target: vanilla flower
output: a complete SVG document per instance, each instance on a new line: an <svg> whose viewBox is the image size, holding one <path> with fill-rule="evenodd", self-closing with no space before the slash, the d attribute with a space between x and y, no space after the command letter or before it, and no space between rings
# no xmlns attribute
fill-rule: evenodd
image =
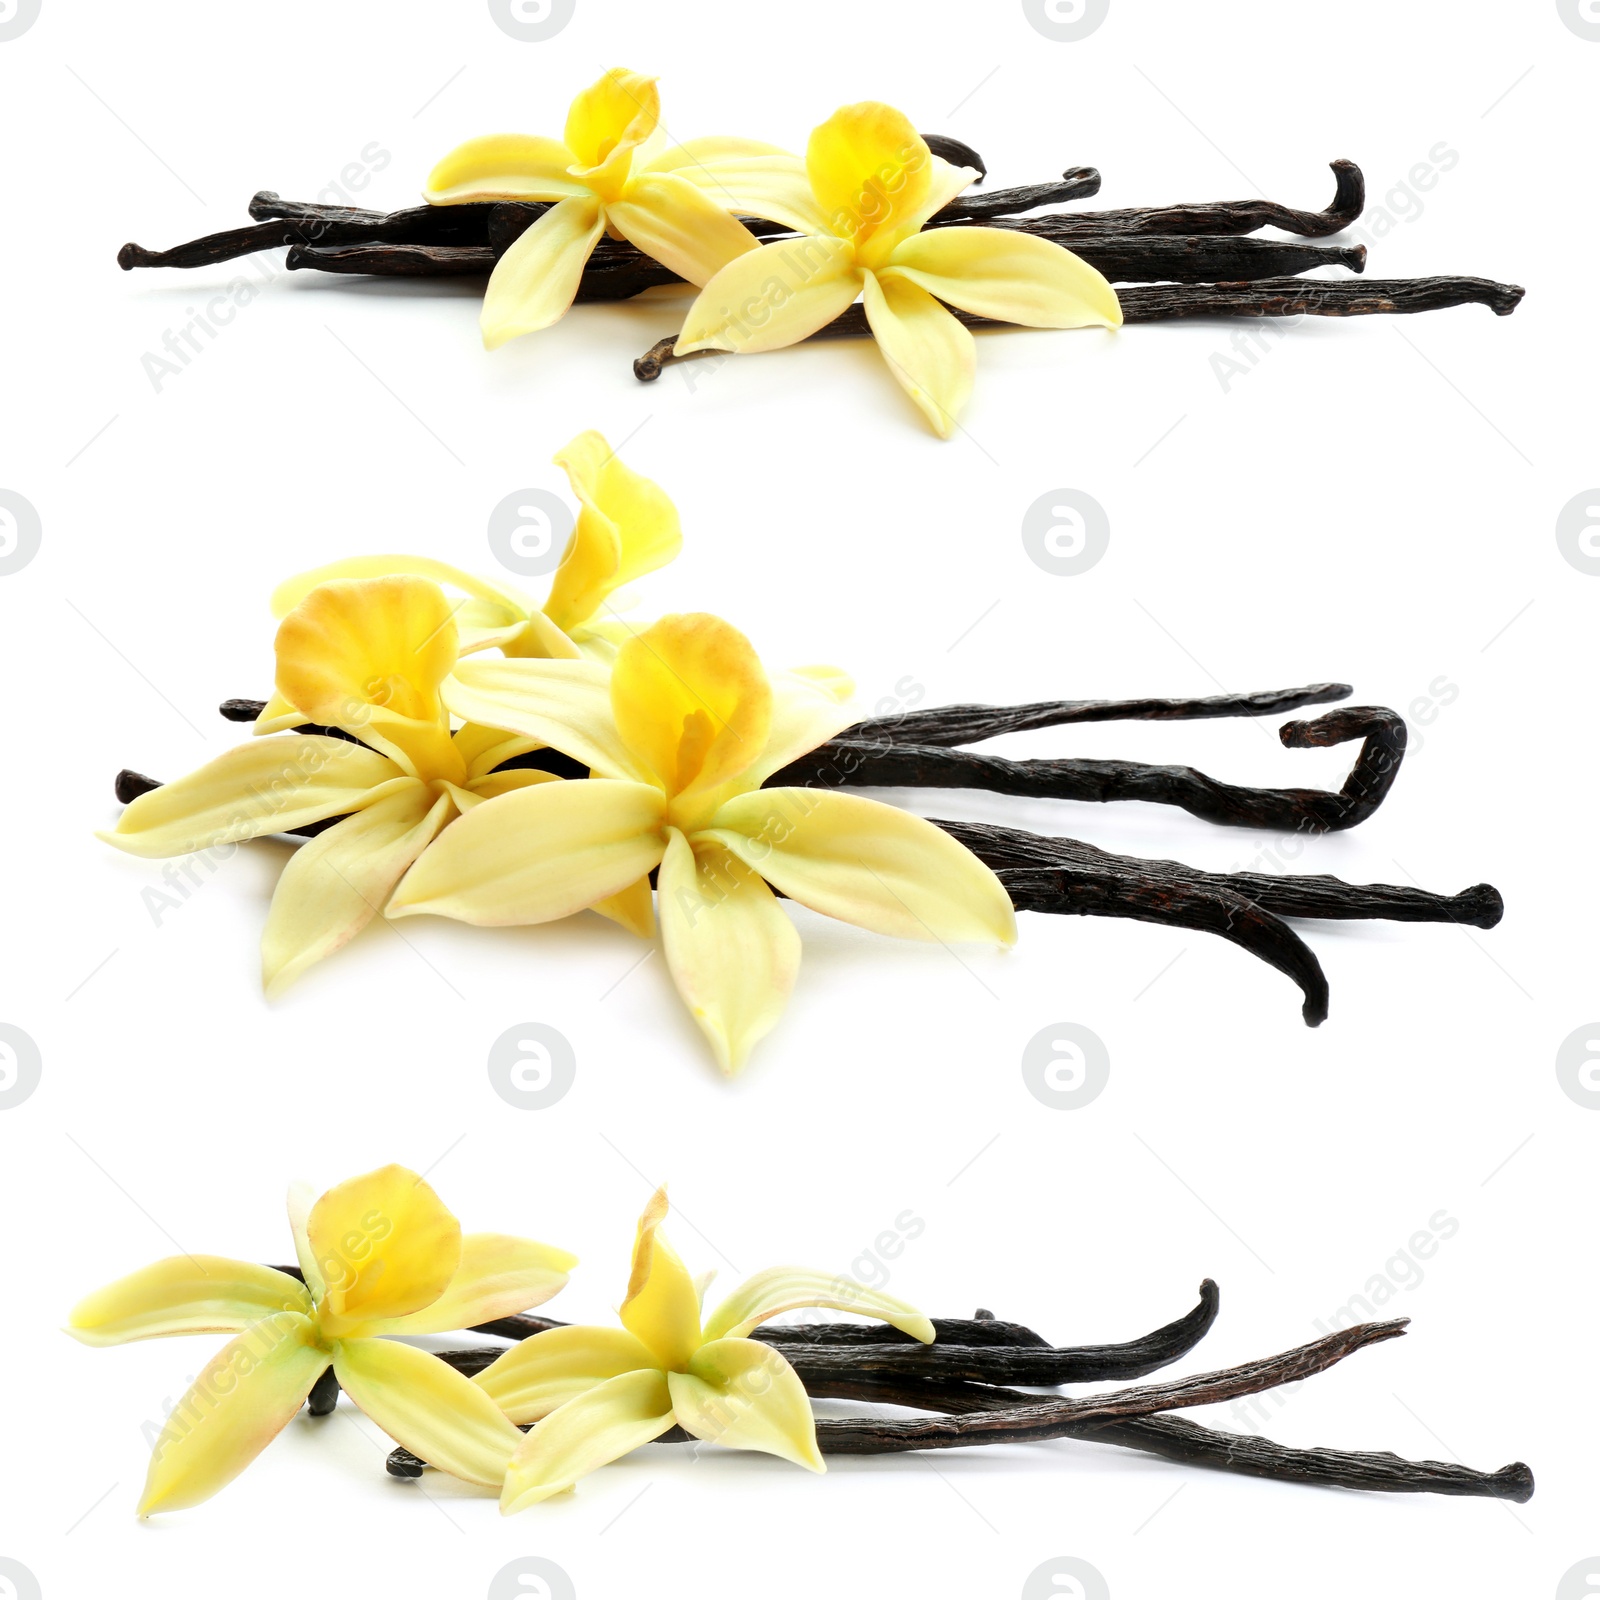
<svg viewBox="0 0 1600 1600"><path fill-rule="evenodd" d="M466 1481L497 1487L521 1435L484 1390L426 1352L388 1338L462 1329L540 1305L563 1287L576 1258L536 1241L494 1234L463 1235L458 1221L417 1173L392 1165L335 1186L312 1205L304 1190L291 1189L288 1209L303 1282L277 1269L222 1257L181 1255L158 1262L88 1295L72 1312L68 1332L94 1347L191 1333L234 1333L171 1412L155 1445L139 1514L185 1509L210 1498L240 1474L290 1421L329 1365L354 1403L397 1442Z"/></svg>

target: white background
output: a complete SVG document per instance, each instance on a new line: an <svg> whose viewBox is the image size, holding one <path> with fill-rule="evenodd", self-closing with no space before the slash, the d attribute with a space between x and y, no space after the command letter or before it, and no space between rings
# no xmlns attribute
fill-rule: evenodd
<svg viewBox="0 0 1600 1600"><path fill-rule="evenodd" d="M581 1595L947 1591L1012 1596L1052 1557L1090 1561L1115 1595L1553 1594L1572 1565L1594 1555L1594 1164L1600 1117L1561 1092L1556 1049L1595 1016L1592 631L1600 583L1557 551L1557 513L1594 482L1592 110L1600 48L1565 25L1555 3L1312 7L1119 0L1090 39L1047 41L1017 6L593 2L549 43L513 41L484 7L45 3L35 26L0 47L7 327L0 483L38 508L43 548L0 586L5 735L3 1020L38 1043L43 1081L0 1120L5 1301L0 1553L28 1567L44 1595L399 1591L476 1596L517 1556L555 1560ZM214 704L270 688L269 586L300 568L362 550L413 550L486 568L489 510L521 487L563 488L551 452L596 426L678 500L687 534L679 562L639 587L640 615L687 607L727 614L775 661L840 660L871 703L910 677L928 703L1251 690L1337 678L1412 718L1415 745L1389 803L1364 827L1302 848L1160 810L902 794L933 814L1008 821L1214 869L1299 870L1451 890L1490 880L1509 905L1500 929L1348 924L1305 928L1332 981L1331 1020L1308 1031L1289 982L1219 939L1131 924L1027 916L1010 955L894 945L802 913L806 961L790 1013L738 1082L720 1081L659 965L609 924L488 932L428 920L372 930L272 1008L258 994L256 941L284 844L243 848L158 927L141 895L162 870L99 845L119 766L172 777L238 740ZM724 1280L782 1260L879 1277L863 1253L908 1210L925 1226L887 1267L892 1288L938 1315L989 1307L1066 1342L1128 1339L1182 1312L1205 1274L1222 1282L1223 1314L1192 1372L1297 1344L1378 1277L1412 1336L1361 1355L1259 1415L1198 1417L1313 1443L1535 1468L1532 1503L1368 1495L1259 1483L1080 1443L844 1463L819 1480L769 1459L650 1449L517 1520L435 1475L422 1492L385 1479L382 1440L357 1412L293 1424L241 1481L198 1511L137 1522L149 1426L209 1355L209 1339L89 1352L57 1330L80 1293L175 1248L283 1260L282 1185L296 1175L324 1185L392 1159L424 1170L469 1227L532 1232L584 1257L556 1315L600 1320L622 1295L632 1219L656 1181L671 1179L683 1253ZM569 96L614 63L659 73L672 133L738 132L795 147L838 103L873 96L980 147L1000 185L1097 164L1107 206L1254 195L1320 208L1338 155L1367 171L1375 276L1467 272L1527 284L1523 310L1300 324L1223 389L1232 324L985 337L964 437L935 441L866 344L832 344L633 381L630 359L676 325L681 299L596 307L488 357L477 342L477 288L284 275L277 254L191 274L118 272L114 253L240 224L256 188L312 198L373 144L389 158L353 202L410 205L435 158L481 131L558 132ZM1354 750L1284 752L1270 723L1072 728L1008 741L1003 750L1188 761L1236 782L1338 785ZM578 1054L576 1086L551 1110L511 1109L487 1080L490 1043L527 1020L558 1027ZM1111 1052L1110 1086L1084 1110L1048 1109L1022 1083L1023 1044L1064 1020L1094 1029ZM1060 487L1094 495L1113 527L1105 560L1072 579L1042 573L1019 539L1025 508ZM141 362L209 296L261 271L263 292L158 393ZM1416 1275L1396 1253L1441 1211L1457 1226ZM1397 188L1441 145L1460 158L1426 190Z"/></svg>

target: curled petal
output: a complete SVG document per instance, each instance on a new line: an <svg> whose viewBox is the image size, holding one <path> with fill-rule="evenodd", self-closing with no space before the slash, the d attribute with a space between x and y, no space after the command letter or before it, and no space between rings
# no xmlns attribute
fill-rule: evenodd
<svg viewBox="0 0 1600 1600"><path fill-rule="evenodd" d="M638 1222L627 1295L618 1313L625 1327L648 1347L661 1367L681 1367L701 1342L698 1293L684 1263L659 1230L669 1208L665 1188L656 1191Z"/></svg>
<svg viewBox="0 0 1600 1600"><path fill-rule="evenodd" d="M512 586L481 578L447 563L415 555L375 554L342 559L298 574L284 581L273 592L270 602L273 615L280 619L294 609L312 590L331 580L405 576L427 579L443 587L453 587L495 609L506 619L525 616L533 603Z"/></svg>
<svg viewBox="0 0 1600 1600"><path fill-rule="evenodd" d="M866 277L863 295L866 314L881 353L892 373L941 438L949 438L970 396L976 364L975 340L971 333L923 287L890 274L881 279L870 273Z"/></svg>
<svg viewBox="0 0 1600 1600"><path fill-rule="evenodd" d="M651 938L655 932L655 921L652 883L647 875L642 876L626 889L596 902L590 909L641 938Z"/></svg>
<svg viewBox="0 0 1600 1600"><path fill-rule="evenodd" d="M313 1300L320 1300L325 1292L325 1284L309 1239L308 1220L317 1198L311 1186L303 1181L296 1181L289 1184L286 1210L296 1251L297 1262Z"/></svg>
<svg viewBox="0 0 1600 1600"><path fill-rule="evenodd" d="M886 935L945 942L980 941L1008 944L1015 942L1015 913L1009 896L994 873L964 846L926 820L872 800L831 791L772 788L737 797L720 808L708 831L786 895L815 910Z"/></svg>
<svg viewBox="0 0 1600 1600"><path fill-rule="evenodd" d="M764 246L736 257L706 284L688 313L674 350L681 355L704 349L721 349L744 353L772 350L800 342L842 314L860 293L861 277L851 245L830 236L807 235Z"/></svg>
<svg viewBox="0 0 1600 1600"><path fill-rule="evenodd" d="M576 96L570 106L564 133L565 143L586 180L596 185L619 182L627 174L633 153L656 131L661 106L656 80L623 68L614 68Z"/></svg>
<svg viewBox="0 0 1600 1600"><path fill-rule="evenodd" d="M706 1339L745 1338L759 1324L784 1312L804 1308L836 1310L879 1319L925 1343L933 1343L936 1331L928 1318L906 1302L867 1287L850 1278L794 1267L777 1267L754 1275L722 1301L705 1325Z"/></svg>
<svg viewBox="0 0 1600 1600"><path fill-rule="evenodd" d="M816 1440L815 1424L809 1397L792 1367L778 1350L744 1338L726 1338L704 1344L691 1360L688 1371L667 1374L675 1421L688 1432L705 1441L732 1448L753 1449L773 1454L818 1473L826 1471Z"/></svg>
<svg viewBox="0 0 1600 1600"><path fill-rule="evenodd" d="M484 346L492 350L513 338L548 327L560 319L574 302L584 268L604 227L600 202L587 195L560 201L513 242L497 262L490 277L479 317Z"/></svg>
<svg viewBox="0 0 1600 1600"><path fill-rule="evenodd" d="M806 152L806 168L819 207L828 219L828 231L865 249L880 235L892 238L917 222L930 195L934 172L932 152L903 113L876 101L842 107L811 133Z"/></svg>
<svg viewBox="0 0 1600 1600"><path fill-rule="evenodd" d="M657 1367L657 1360L648 1347L624 1328L563 1326L530 1336L504 1353L473 1379L514 1423L526 1424L538 1421L569 1400L623 1374Z"/></svg>
<svg viewBox="0 0 1600 1600"><path fill-rule="evenodd" d="M607 207L607 221L640 250L696 286L702 286L728 262L758 246L758 238L719 203L714 190L703 189L678 174L651 171L629 181L621 198Z"/></svg>
<svg viewBox="0 0 1600 1600"><path fill-rule="evenodd" d="M512 134L477 137L457 146L432 169L423 195L431 205L454 204L493 200L522 201L554 201L588 192L567 173L574 162L574 153L558 140L545 137Z"/></svg>
<svg viewBox="0 0 1600 1600"><path fill-rule="evenodd" d="M459 1266L440 1298L418 1312L366 1327L367 1335L421 1335L467 1329L537 1307L558 1293L566 1284L577 1259L570 1253L534 1240L498 1234L482 1233L462 1236Z"/></svg>
<svg viewBox="0 0 1600 1600"><path fill-rule="evenodd" d="M195 1333L236 1332L267 1315L284 1310L310 1315L313 1301L305 1286L273 1268L228 1258L204 1255L167 1257L99 1289L80 1301L70 1314L68 1331L83 1344L100 1347L138 1340Z"/></svg>

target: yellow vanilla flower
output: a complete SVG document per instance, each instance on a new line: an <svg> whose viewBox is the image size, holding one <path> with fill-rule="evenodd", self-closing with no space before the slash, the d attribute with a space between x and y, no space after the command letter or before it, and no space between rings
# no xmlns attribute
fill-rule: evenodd
<svg viewBox="0 0 1600 1600"><path fill-rule="evenodd" d="M270 1267L221 1257L182 1255L163 1260L94 1292L73 1309L68 1332L93 1347L192 1333L234 1332L173 1410L155 1444L139 1514L185 1509L211 1497L240 1474L289 1422L329 1365L354 1403L398 1443L466 1481L497 1487L522 1436L483 1390L422 1349L392 1342L388 1336L430 1334L464 1328L540 1305L563 1287L576 1258L536 1241L495 1234L466 1235L429 1185L413 1172L393 1164L336 1186L315 1202L298 1186L289 1193L289 1215L303 1281Z"/></svg>
<svg viewBox="0 0 1600 1600"><path fill-rule="evenodd" d="M936 1336L930 1320L900 1300L815 1271L781 1267L757 1274L724 1300L702 1326L700 1294L683 1263L660 1231L668 1203L663 1189L653 1197L638 1223L628 1292L619 1312L622 1328L566 1326L530 1337L501 1356L473 1380L514 1423L536 1424L519 1443L505 1473L500 1509L508 1514L562 1492L591 1472L678 1426L699 1439L726 1446L764 1451L822 1473L810 1401L796 1372L776 1348L747 1337L757 1325L782 1312L812 1306L880 1318L927 1344Z"/></svg>
<svg viewBox="0 0 1600 1600"><path fill-rule="evenodd" d="M333 580L311 590L281 622L276 639L276 707L292 708L286 721L324 726L337 732L281 732L232 749L191 774L135 799L103 840L129 853L149 858L228 850L240 841L341 818L296 849L279 879L262 939L262 976L268 994L277 994L310 965L343 946L371 920L403 873L455 819L487 800L522 787L559 783L550 773L494 768L538 746L541 741L470 723L453 734L439 688L458 660L457 631L451 604L436 583L413 576Z"/></svg>
<svg viewBox="0 0 1600 1600"><path fill-rule="evenodd" d="M775 689L746 637L717 617L683 614L665 618L621 646L610 675L594 662L476 660L462 663L444 691L457 715L485 719L545 743L590 767L593 778L505 795L465 816L410 869L388 905L390 917L434 913L481 925L540 923L618 896L649 926L649 873L656 868L663 950L674 981L727 1073L735 1071L780 1016L797 975L800 938L772 888L816 911L886 934L919 939L1014 942L1012 902L993 872L947 833L917 816L865 798L822 789L760 787L771 774L831 737L852 719L820 679L789 675Z"/></svg>
<svg viewBox="0 0 1600 1600"><path fill-rule="evenodd" d="M585 265L603 234L624 239L693 284L702 285L728 261L754 247L757 241L731 211L761 189L759 173L769 164L793 162L774 149L751 141L712 137L671 146L659 128L660 104L656 80L621 68L609 71L571 103L562 140L524 135L493 135L464 142L439 162L428 179L425 196L431 204L460 204L491 200L556 202L502 254L491 275L480 317L484 343L491 348L559 321L575 298Z"/></svg>
<svg viewBox="0 0 1600 1600"><path fill-rule="evenodd" d="M454 608L461 655L492 648L514 657L610 659L622 625L599 618L614 591L671 562L682 548L678 510L659 485L623 464L600 433L590 429L571 440L553 459L566 473L581 508L542 606L506 583L479 578L432 558L403 555L370 555L337 562L289 578L272 595L272 610L279 619L302 602L312 589L333 579L406 575L429 579L463 592L468 598ZM275 732L305 719L278 698L269 703L255 727L258 733Z"/></svg>
<svg viewBox="0 0 1600 1600"><path fill-rule="evenodd" d="M1013 230L974 226L922 227L978 175L937 160L903 114L878 102L843 107L811 134L805 160L806 186L793 185L785 198L770 197L762 213L799 229L800 237L768 244L732 259L708 282L691 308L676 346L679 355L709 348L752 353L794 345L835 319L861 295L871 329L893 374L941 437L948 437L970 394L975 366L974 336L940 302L980 316L1033 327L1119 326L1123 317L1115 292L1099 272L1058 244Z"/></svg>

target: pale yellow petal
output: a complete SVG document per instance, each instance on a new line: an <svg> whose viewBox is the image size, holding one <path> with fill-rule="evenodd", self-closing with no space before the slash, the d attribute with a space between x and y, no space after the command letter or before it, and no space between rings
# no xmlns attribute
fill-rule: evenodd
<svg viewBox="0 0 1600 1600"><path fill-rule="evenodd" d="M813 131L807 145L806 166L815 196L833 234L867 250L876 235L893 235L921 213L933 183L933 159L928 147L904 114L878 101L843 106Z"/></svg>
<svg viewBox="0 0 1600 1600"><path fill-rule="evenodd" d="M498 1488L511 1458L523 1436L480 1387L429 1352L393 1341L366 1337L340 1340L334 1351L334 1371L351 1400L391 1438L429 1464L468 1482Z"/></svg>
<svg viewBox="0 0 1600 1600"><path fill-rule="evenodd" d="M500 1505L503 1514L516 1512L571 1488L582 1477L662 1435L673 1425L672 1402L665 1377L657 1370L643 1370L617 1376L572 1399L545 1417L523 1438L506 1472Z"/></svg>
<svg viewBox="0 0 1600 1600"><path fill-rule="evenodd" d="M757 1326L776 1315L803 1307L847 1312L884 1321L926 1344L935 1341L935 1330L930 1320L907 1302L867 1287L851 1278L797 1267L776 1267L753 1275L721 1302L704 1326L708 1340L745 1337Z"/></svg>
<svg viewBox="0 0 1600 1600"><path fill-rule="evenodd" d="M585 266L604 228L600 202L586 196L560 201L513 242L497 262L490 277L480 315L480 325L485 348L494 349L513 338L548 327L561 318L573 303Z"/></svg>
<svg viewBox="0 0 1600 1600"><path fill-rule="evenodd" d="M695 286L702 286L729 262L758 246L757 237L717 201L716 191L703 189L681 175L653 171L630 179L621 198L607 206L607 222L639 249Z"/></svg>
<svg viewBox="0 0 1600 1600"><path fill-rule="evenodd" d="M364 1331L370 1335L422 1335L466 1329L535 1308L563 1289L577 1258L567 1252L535 1240L499 1234L481 1233L462 1236L459 1267L440 1297L422 1310L388 1321L369 1325Z"/></svg>
<svg viewBox="0 0 1600 1600"><path fill-rule="evenodd" d="M558 775L537 769L515 768L507 771L488 774L472 781L465 798L470 801L483 801L538 784L564 781Z"/></svg>
<svg viewBox="0 0 1600 1600"><path fill-rule="evenodd" d="M1115 291L1101 273L1060 244L1013 230L955 225L923 232L898 244L890 259L888 273L909 279L947 303L974 314L1028 326L1064 328L1091 326L1118 327L1124 319Z"/></svg>
<svg viewBox="0 0 1600 1600"><path fill-rule="evenodd" d="M613 68L576 96L570 105L564 133L565 146L572 152L575 167L592 170L584 175L593 178L598 171L612 177L618 155L630 154L656 130L661 107L656 80L624 68Z"/></svg>
<svg viewBox="0 0 1600 1600"><path fill-rule="evenodd" d="M320 1299L325 1291L325 1284L309 1240L308 1227L309 1216L315 1205L317 1195L310 1185L302 1180L296 1180L288 1186L286 1211L295 1247L297 1261L309 1292L314 1300Z"/></svg>
<svg viewBox="0 0 1600 1600"><path fill-rule="evenodd" d="M814 198L803 159L779 148L749 140L709 136L668 148L649 160L649 171L676 173L704 190L717 204L737 214L767 218L806 234L828 233L827 220Z"/></svg>
<svg viewBox="0 0 1600 1600"><path fill-rule="evenodd" d="M344 740L322 735L283 734L257 740L229 751L190 774L138 797L126 807L114 830L100 834L102 839L129 853L144 857L165 857L212 849L255 837L292 830L372 804L411 782L389 758Z"/></svg>
<svg viewBox="0 0 1600 1600"><path fill-rule="evenodd" d="M720 1069L731 1074L742 1068L752 1048L779 1020L791 994L800 963L800 937L764 880L718 842L710 841L692 846L681 832L672 829L658 879L663 950L674 984L709 1042Z"/></svg>
<svg viewBox="0 0 1600 1600"><path fill-rule="evenodd" d="M443 587L454 587L493 609L504 619L524 617L532 607L532 601L509 584L478 577L448 563L421 556L397 554L375 554L347 558L304 571L284 581L273 592L270 603L273 615L280 619L297 606L314 588L335 579L363 579L394 576L408 576L428 579ZM479 613L475 618L477 626L485 626L488 620ZM463 618L457 613L458 626Z"/></svg>
<svg viewBox="0 0 1600 1600"><path fill-rule="evenodd" d="M264 1316L283 1310L310 1314L313 1300L303 1284L286 1274L264 1265L210 1255L165 1258L103 1287L82 1299L72 1310L67 1331L84 1344L99 1347L145 1339L197 1333L236 1332Z"/></svg>
<svg viewBox="0 0 1600 1600"><path fill-rule="evenodd" d="M596 902L590 909L641 938L652 938L655 931L653 891L648 875L643 875L626 889Z"/></svg>
<svg viewBox="0 0 1600 1600"><path fill-rule="evenodd" d="M327 1351L317 1346L313 1321L300 1313L279 1312L253 1323L217 1353L169 1415L154 1448L139 1510L141 1516L193 1507L217 1493L249 1465L293 1417L331 1359Z"/></svg>
<svg viewBox="0 0 1600 1600"><path fill-rule="evenodd" d="M708 348L752 353L782 348L802 341L843 314L861 290L861 276L850 244L825 235L807 235L764 246L735 258L707 283L689 310L674 349L681 355Z"/></svg>
<svg viewBox="0 0 1600 1600"><path fill-rule="evenodd" d="M710 790L751 767L765 749L772 722L772 690L749 639L718 617L698 613L667 616L627 641L620 649L611 672L610 689L613 719L624 744L660 781L669 795L681 796Z"/></svg>
<svg viewBox="0 0 1600 1600"><path fill-rule="evenodd" d="M817 911L887 935L945 942L978 941L1011 944L1016 938L1013 903L995 874L963 845L925 819L862 797L825 790L772 788L734 798L719 809L710 831L784 894Z"/></svg>
<svg viewBox="0 0 1600 1600"><path fill-rule="evenodd" d="M259 737L296 728L306 723L308 719L274 690L263 704L261 710L251 725L252 735Z"/></svg>
<svg viewBox="0 0 1600 1600"><path fill-rule="evenodd" d="M772 1347L744 1338L725 1338L706 1343L692 1358L687 1372L670 1372L667 1377L676 1422L697 1438L729 1448L751 1449L773 1454L819 1474L827 1470L817 1445L813 1411L803 1384L786 1359Z"/></svg>
<svg viewBox="0 0 1600 1600"><path fill-rule="evenodd" d="M949 438L971 394L976 366L975 340L971 332L924 288L891 274L880 279L869 272L862 291L866 314L879 348L894 377L941 438Z"/></svg>
<svg viewBox="0 0 1600 1600"><path fill-rule="evenodd" d="M456 147L432 169L423 194L430 204L454 204L493 200L520 201L552 201L587 192L568 172L576 157L564 144L552 138L515 134L476 137Z"/></svg>
<svg viewBox="0 0 1600 1600"><path fill-rule="evenodd" d="M388 907L388 916L441 915L481 926L535 924L569 916L627 888L657 864L663 847L663 794L654 786L607 780L580 780L523 787L477 806L456 822L427 850L397 887Z"/></svg>
<svg viewBox="0 0 1600 1600"><path fill-rule="evenodd" d="M582 658L585 653L578 642L571 638L541 610L534 610L515 633L489 641L492 646L500 649L509 657L534 659L573 660Z"/></svg>
<svg viewBox="0 0 1600 1600"><path fill-rule="evenodd" d="M425 784L414 780L302 844L286 864L275 889L261 944L263 988L270 998L281 994L309 967L344 946L379 913L399 879L458 812L448 796L436 796Z"/></svg>
<svg viewBox="0 0 1600 1600"><path fill-rule="evenodd" d="M958 197L982 175L976 169L952 165L939 157L933 156L929 188L919 204L907 212L897 226L895 242L917 232L926 222Z"/></svg>
<svg viewBox="0 0 1600 1600"><path fill-rule="evenodd" d="M338 1339L364 1331L363 1325L416 1312L437 1302L455 1276L461 1260L461 1230L458 1222L427 1183L412 1170L393 1164L341 1183L320 1197L310 1214L306 1228L311 1248L326 1287L319 1307L324 1331Z"/></svg>
<svg viewBox="0 0 1600 1600"><path fill-rule="evenodd" d="M669 1207L664 1187L653 1195L637 1225L628 1293L618 1313L625 1327L645 1344L663 1367L682 1367L701 1343L698 1296L688 1269L660 1231Z"/></svg>
<svg viewBox="0 0 1600 1600"><path fill-rule="evenodd" d="M526 1424L537 1421L568 1401L623 1373L655 1368L658 1362L650 1350L626 1328L565 1326L535 1334L510 1348L473 1379L515 1423Z"/></svg>
<svg viewBox="0 0 1600 1600"><path fill-rule="evenodd" d="M468 722L456 730L452 740L466 768L468 782L487 775L508 760L541 748L543 742L530 736L514 734L488 725Z"/></svg>

